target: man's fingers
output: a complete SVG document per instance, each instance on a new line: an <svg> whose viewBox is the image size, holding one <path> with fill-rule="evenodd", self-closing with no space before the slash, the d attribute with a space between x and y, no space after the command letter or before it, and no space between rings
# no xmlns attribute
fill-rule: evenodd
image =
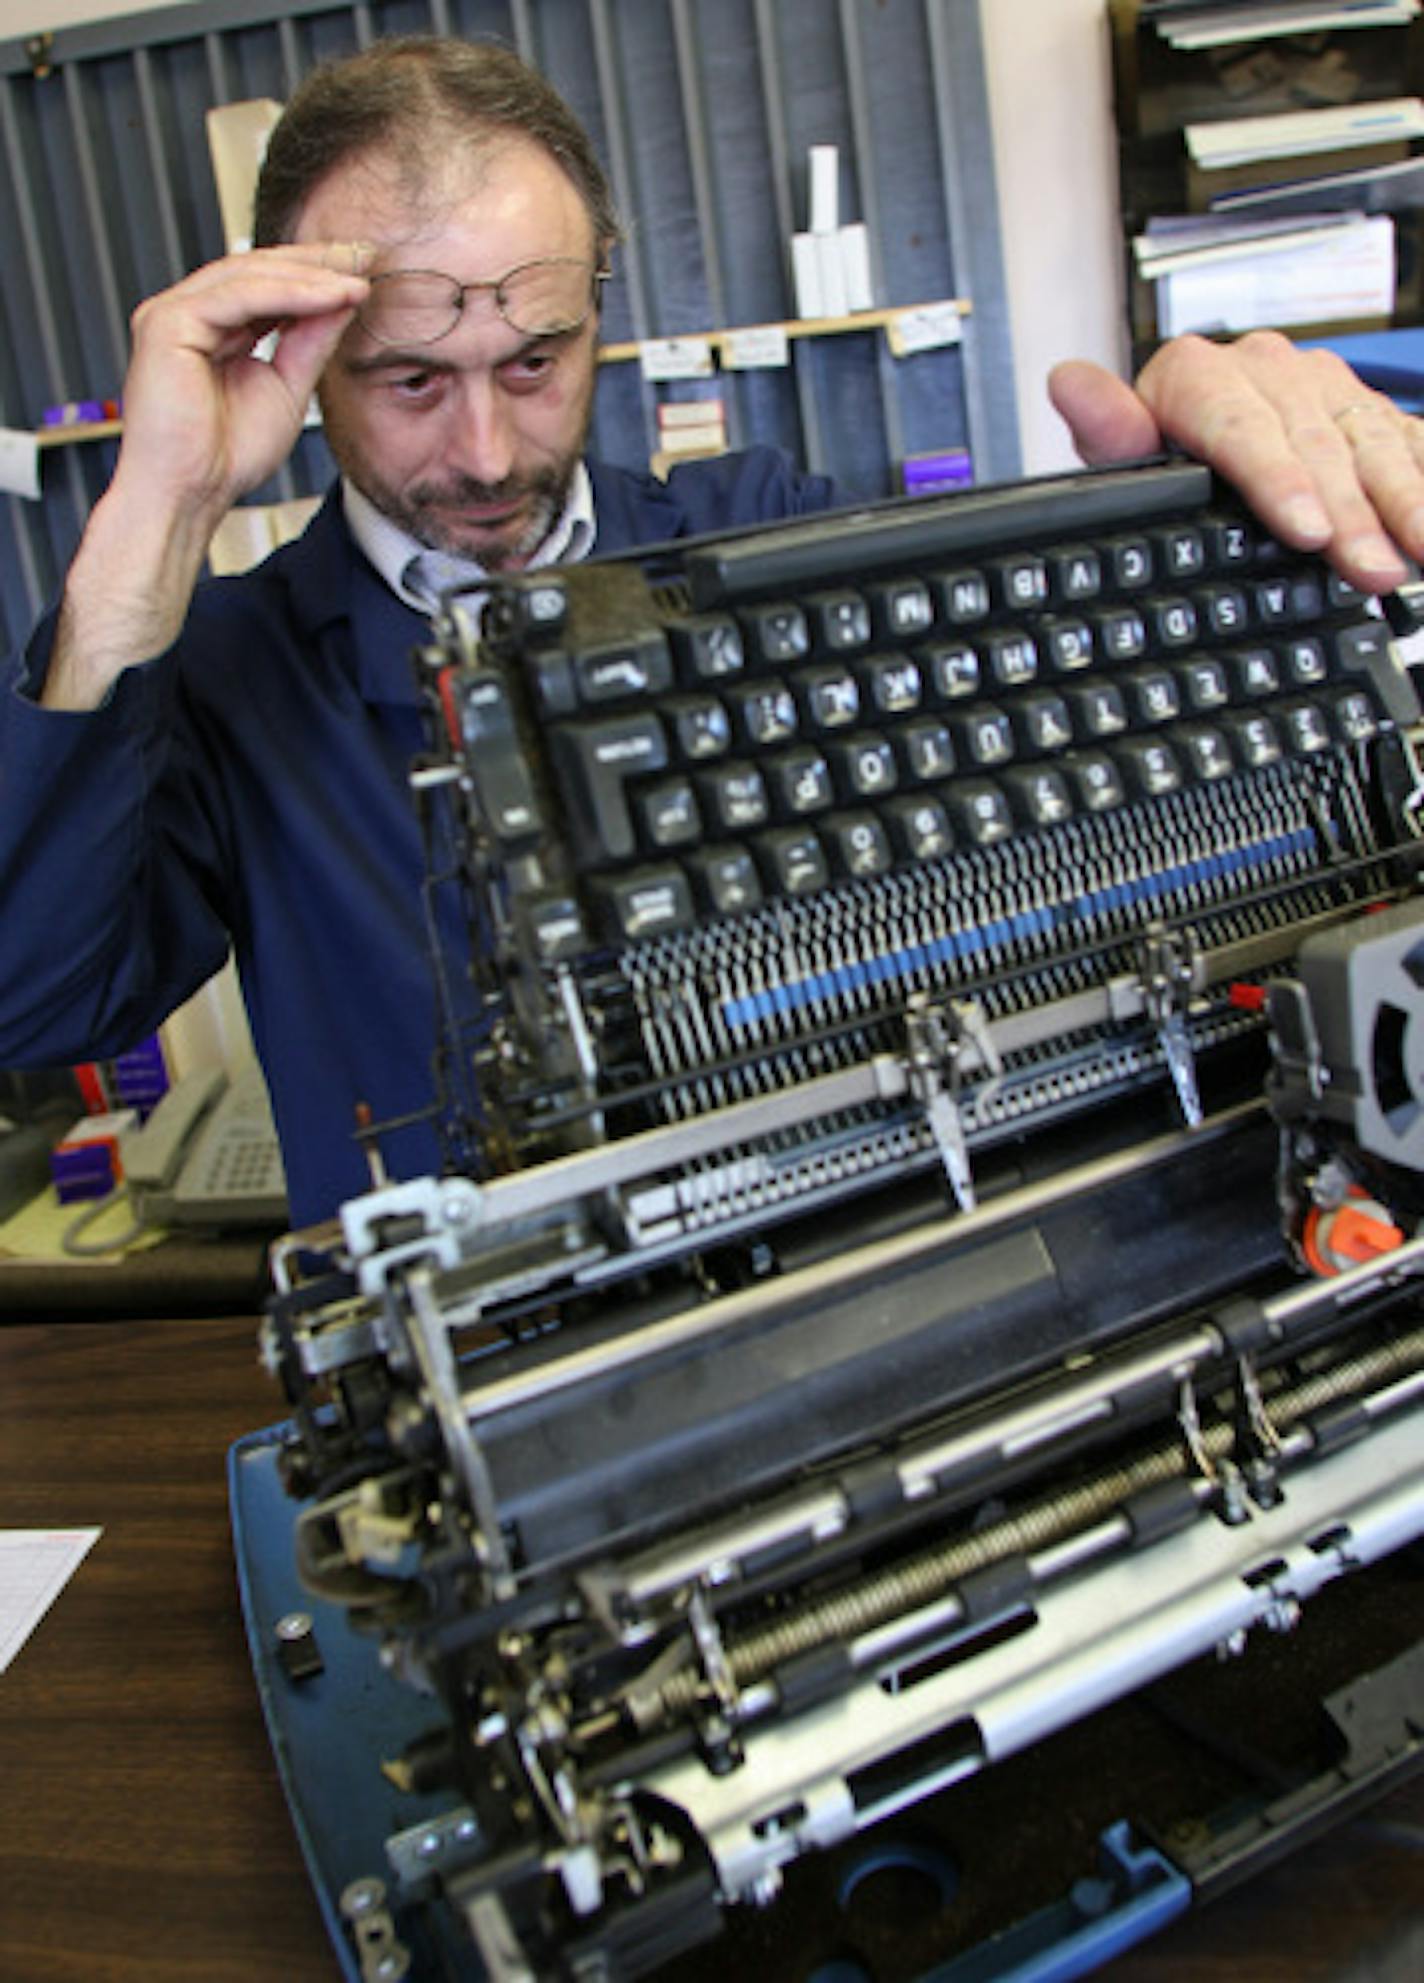
<svg viewBox="0 0 1424 1983"><path fill-rule="evenodd" d="M1077 453L1085 463L1095 466L1147 457L1161 449L1161 434L1144 401L1121 380L1103 368L1087 361L1069 360L1054 366L1047 383L1051 402L1069 428Z"/></svg>
<svg viewBox="0 0 1424 1983"><path fill-rule="evenodd" d="M1403 556L1424 556L1424 452L1410 422L1384 395L1371 392L1337 354L1326 350L1301 350L1277 332L1256 332L1227 345L1192 337L1175 340L1154 353L1137 385L1168 438L1211 465L1235 486L1273 533L1298 547L1325 550L1340 572L1366 590L1382 590L1399 584L1408 573Z"/></svg>

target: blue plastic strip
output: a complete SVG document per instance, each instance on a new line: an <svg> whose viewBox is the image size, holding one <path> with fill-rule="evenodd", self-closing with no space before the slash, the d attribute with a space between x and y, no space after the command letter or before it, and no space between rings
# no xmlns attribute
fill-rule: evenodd
<svg viewBox="0 0 1424 1983"><path fill-rule="evenodd" d="M922 1978L920 1983L1064 1983L1088 1975L1154 1934L1191 1906L1191 1882L1155 1849L1133 1845L1129 1824L1120 1821L1102 1834L1099 1843L1100 1869L1096 1876L1079 1880L1063 1900L1039 1911Z"/></svg>
<svg viewBox="0 0 1424 1983"><path fill-rule="evenodd" d="M859 961L789 979L753 994L723 1002L722 1020L733 1029L761 1025L771 1018L825 1002L840 1002L848 992L912 977L927 966L953 966L996 946L1006 946L1051 932L1053 928L1144 904L1155 905L1161 898L1254 870L1312 849L1314 830L1304 827L1264 838L1244 847L1212 852L1132 880L1112 884L1038 908L867 957Z"/></svg>

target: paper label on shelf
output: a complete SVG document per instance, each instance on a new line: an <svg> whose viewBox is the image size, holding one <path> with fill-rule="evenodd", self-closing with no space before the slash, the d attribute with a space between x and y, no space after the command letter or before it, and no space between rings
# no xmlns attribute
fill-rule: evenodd
<svg viewBox="0 0 1424 1983"><path fill-rule="evenodd" d="M30 500L39 500L41 495L38 440L32 432L0 428L0 490Z"/></svg>
<svg viewBox="0 0 1424 1983"><path fill-rule="evenodd" d="M722 362L725 369L734 370L785 367L789 362L789 341L786 331L779 325L749 327L729 331L723 341Z"/></svg>
<svg viewBox="0 0 1424 1983"><path fill-rule="evenodd" d="M897 356L904 356L931 349L958 344L961 340L961 321L957 305L951 302L924 305L904 310L890 320L886 327L887 337L892 352Z"/></svg>
<svg viewBox="0 0 1424 1983"><path fill-rule="evenodd" d="M640 362L643 375L649 381L709 377L713 371L712 345L708 339L696 337L675 337L643 342L640 347Z"/></svg>

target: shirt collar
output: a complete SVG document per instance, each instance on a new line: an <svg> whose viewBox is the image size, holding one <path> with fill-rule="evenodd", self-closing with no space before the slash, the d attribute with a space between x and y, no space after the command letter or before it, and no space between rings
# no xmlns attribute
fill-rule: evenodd
<svg viewBox="0 0 1424 1983"><path fill-rule="evenodd" d="M488 575L478 562L429 549L383 514L348 478L343 478L342 489L346 518L355 541L389 588L406 604L427 613L442 592L455 585L467 589L488 583ZM584 461L575 467L565 505L527 566L533 570L555 563L572 563L584 561L592 551L596 530L593 484Z"/></svg>

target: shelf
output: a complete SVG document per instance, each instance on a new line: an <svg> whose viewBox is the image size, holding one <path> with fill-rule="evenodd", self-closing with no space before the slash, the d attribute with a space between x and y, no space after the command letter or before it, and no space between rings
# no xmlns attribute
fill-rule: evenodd
<svg viewBox="0 0 1424 1983"><path fill-rule="evenodd" d="M906 319L928 310L953 309L961 318L971 314L971 305L967 299L944 299L933 302L884 307L840 317L789 321L686 334L685 341L708 344L719 351L733 337L779 332L791 340L840 335L877 329L893 330ZM42 449L96 442L122 435L123 420L107 420L99 422L43 427L35 432L36 443ZM684 341L678 338L619 342L599 348L599 363L607 364L637 361L645 345Z"/></svg>

